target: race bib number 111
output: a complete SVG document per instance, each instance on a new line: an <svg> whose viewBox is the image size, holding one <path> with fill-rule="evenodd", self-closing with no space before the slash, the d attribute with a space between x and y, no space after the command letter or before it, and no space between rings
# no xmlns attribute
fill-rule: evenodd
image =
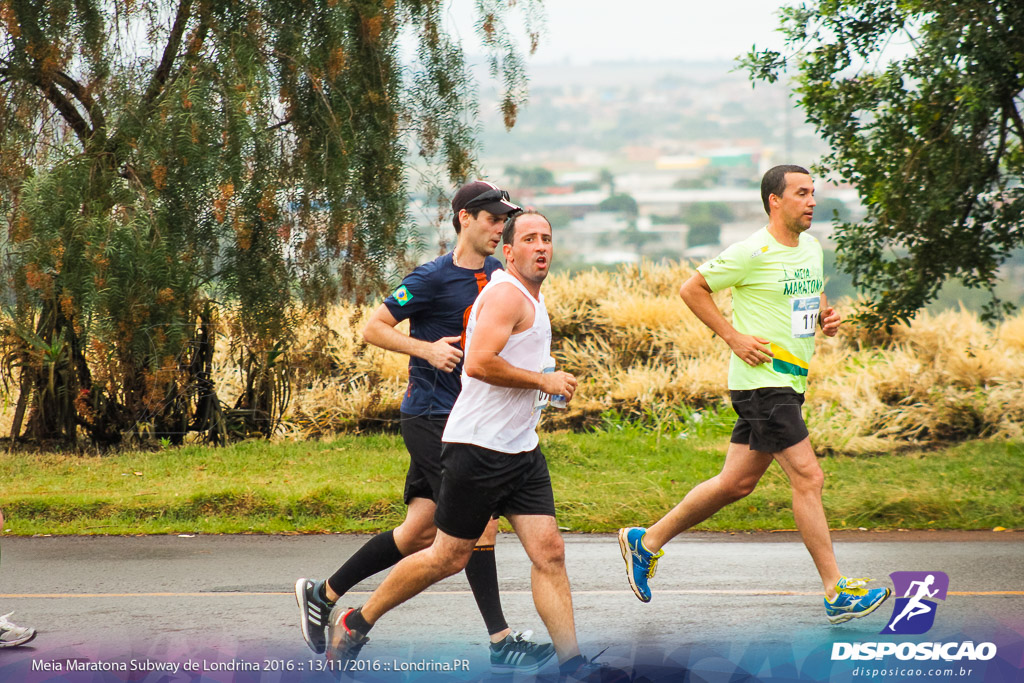
<svg viewBox="0 0 1024 683"><path fill-rule="evenodd" d="M792 337L797 338L813 337L818 320L820 305L820 296L808 297L791 299L792 312L791 325Z"/></svg>

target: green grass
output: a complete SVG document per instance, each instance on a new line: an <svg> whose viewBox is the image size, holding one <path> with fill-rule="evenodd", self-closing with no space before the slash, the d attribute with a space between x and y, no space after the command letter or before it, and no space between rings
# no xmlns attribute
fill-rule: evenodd
<svg viewBox="0 0 1024 683"><path fill-rule="evenodd" d="M306 533L333 532L367 532L394 527L405 515L401 496L408 459L400 438L393 435L339 437L330 441L270 443L255 440L223 448L192 447L104 456L0 454L0 499L12 534ZM826 473L825 503L832 528L980 529L1024 527L1024 443L977 441L942 450L865 458L831 457L821 460ZM608 532L624 525L652 523L678 502L693 485L715 474L721 465L728 434L721 425L692 425L689 439L611 420L605 433L541 435L551 468L560 525L573 531ZM754 494L728 507L697 528L712 530L794 529L788 483L778 467L772 466Z"/></svg>

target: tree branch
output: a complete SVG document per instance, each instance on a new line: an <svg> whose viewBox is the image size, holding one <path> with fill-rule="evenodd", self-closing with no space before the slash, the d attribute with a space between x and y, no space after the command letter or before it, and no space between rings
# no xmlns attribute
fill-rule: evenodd
<svg viewBox="0 0 1024 683"><path fill-rule="evenodd" d="M74 130L84 147L92 137L94 131L72 102L65 97L58 89L53 81L44 81L37 73L29 81L41 91L46 99L57 109L68 124Z"/></svg>
<svg viewBox="0 0 1024 683"><path fill-rule="evenodd" d="M93 131L105 130L106 126L105 117L101 109L93 99L87 90L80 84L64 72L57 72L54 77L54 82L59 85L71 94L88 112L93 124Z"/></svg>
<svg viewBox="0 0 1024 683"><path fill-rule="evenodd" d="M275 124L264 129L265 134L266 133L274 132L273 131L284 127L288 125L292 122L292 117L287 117L279 122Z"/></svg>
<svg viewBox="0 0 1024 683"><path fill-rule="evenodd" d="M1021 116L1014 103L1012 98L1008 98L1004 108L1004 110L1013 122L1019 138L1024 142L1024 121Z"/></svg>
<svg viewBox="0 0 1024 683"><path fill-rule="evenodd" d="M58 111L69 126L73 129L84 146L96 132L81 114L72 102L57 87L58 83L74 94L76 88L86 99L91 100L80 85L72 79L61 73L57 74L56 81L51 79L44 79L40 73L34 73L26 78L24 74L5 68L0 68L0 77L8 78L12 80L22 80L39 89L43 95ZM82 98L75 96L85 107L89 106ZM101 112L99 120L103 120Z"/></svg>
<svg viewBox="0 0 1024 683"><path fill-rule="evenodd" d="M155 72L143 98L143 108L148 109L160 94L169 77L178 53L191 10L192 0L181 0L172 28L159 65Z"/></svg>

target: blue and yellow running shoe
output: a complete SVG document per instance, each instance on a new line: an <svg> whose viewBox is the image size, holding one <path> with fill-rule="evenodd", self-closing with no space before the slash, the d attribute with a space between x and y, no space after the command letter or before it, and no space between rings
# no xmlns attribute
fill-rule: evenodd
<svg viewBox="0 0 1024 683"><path fill-rule="evenodd" d="M633 591L638 598L644 603L651 601L651 592L648 586L648 579L654 577L658 560L664 555L664 551L660 550L655 554L650 552L643 544L642 539L646 532L646 528L638 527L621 528L618 533L618 537L621 553L626 564L628 580Z"/></svg>
<svg viewBox="0 0 1024 683"><path fill-rule="evenodd" d="M877 608L890 596L892 591L887 587L868 589L864 587L871 579L866 578L852 579L842 576L836 585L837 597L831 601L826 597L824 602L827 618L833 624L841 623L851 619L863 617L871 613Z"/></svg>

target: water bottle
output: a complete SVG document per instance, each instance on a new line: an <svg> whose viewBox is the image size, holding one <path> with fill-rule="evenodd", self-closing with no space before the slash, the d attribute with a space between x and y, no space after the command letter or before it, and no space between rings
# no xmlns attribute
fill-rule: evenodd
<svg viewBox="0 0 1024 683"><path fill-rule="evenodd" d="M547 402L552 407L558 409L566 409L567 405L566 398L564 395L550 395ZM549 355L545 360L542 373L550 373L555 371L555 359Z"/></svg>

